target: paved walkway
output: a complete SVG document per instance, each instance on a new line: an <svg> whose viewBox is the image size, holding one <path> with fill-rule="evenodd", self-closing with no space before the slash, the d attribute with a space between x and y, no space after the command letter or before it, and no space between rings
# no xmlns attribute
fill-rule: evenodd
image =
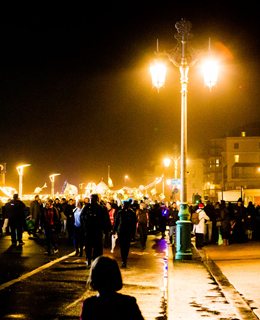
<svg viewBox="0 0 260 320"><path fill-rule="evenodd" d="M259 295L260 289L259 273L260 267L260 243L235 245L227 247L213 246L208 246L198 251L193 246L193 259L189 261L174 261L174 247L167 245L165 240L160 239L159 235L149 235L147 247L144 251L139 248L138 243L132 245L129 253L128 269L122 269L124 285L122 293L130 294L136 297L141 310L146 320L185 320L189 319L234 320L252 320L259 319L260 301ZM25 236L25 245L21 251L13 252L8 251L10 244L10 237L5 237L0 239L1 276L8 280L10 271L26 274L41 265L46 266L52 260L63 269L59 283L62 289L56 288L64 293L64 288L70 288L74 279L86 279L88 271L84 267L84 258L68 257L65 264L62 257L70 252L66 247L61 246L59 254L51 258L44 255L44 249L41 245ZM56 319L76 319L79 314L81 303L81 293L74 292L76 298L74 302L71 294L69 306L63 307L59 310L65 310L66 317ZM26 289L30 295L30 283L42 283L42 275L40 269L36 278L34 274L23 280L21 295ZM6 296L6 289L10 296L19 294L16 288L20 286L16 283L1 291L2 297ZM117 247L113 255L120 263L120 255ZM48 292L49 283L45 280L43 290ZM69 270L68 266L74 264L76 273ZM69 284L65 275L66 268L69 275ZM109 250L105 252L112 255ZM80 291L84 292L84 286ZM244 278L243 282L238 279Z"/></svg>
<svg viewBox="0 0 260 320"><path fill-rule="evenodd" d="M258 319L257 312L253 312L250 307L228 280L217 265L207 255L207 247L203 250L197 250L193 247L193 259L190 261L174 261L174 252L169 248L168 281L168 320L206 319L205 318L220 320L230 319L249 320Z"/></svg>

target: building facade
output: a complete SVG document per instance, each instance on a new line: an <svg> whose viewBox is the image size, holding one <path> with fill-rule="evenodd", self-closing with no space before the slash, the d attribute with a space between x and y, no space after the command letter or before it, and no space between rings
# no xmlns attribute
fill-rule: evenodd
<svg viewBox="0 0 260 320"><path fill-rule="evenodd" d="M205 162L204 175L205 182L204 183L204 198L214 201L219 200L219 193L224 194L225 191L234 190L241 190L241 196L243 196L243 190L248 189L260 189L260 136L247 136L245 132L241 132L241 135L236 137L229 137L218 139L211 139L207 158Z"/></svg>

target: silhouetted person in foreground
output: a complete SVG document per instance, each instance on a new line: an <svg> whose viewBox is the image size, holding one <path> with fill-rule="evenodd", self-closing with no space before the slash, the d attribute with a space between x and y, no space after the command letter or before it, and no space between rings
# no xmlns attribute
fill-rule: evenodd
<svg viewBox="0 0 260 320"><path fill-rule="evenodd" d="M135 297L128 295L117 293L123 286L122 278L120 270L116 260L107 256L102 255L96 258L92 263L88 280L88 284L92 290L98 291L97 295L89 297L83 302L80 318L80 320L101 320L105 319L122 320L144 320L135 298Z"/></svg>

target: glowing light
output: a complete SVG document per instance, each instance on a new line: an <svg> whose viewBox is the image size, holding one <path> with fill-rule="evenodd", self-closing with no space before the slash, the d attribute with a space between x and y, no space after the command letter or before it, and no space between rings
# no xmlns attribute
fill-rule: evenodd
<svg viewBox="0 0 260 320"><path fill-rule="evenodd" d="M202 66L202 70L204 77L204 81L205 85L209 87L210 89L214 86L216 85L218 78L219 65L217 61L210 58L205 61L204 62Z"/></svg>
<svg viewBox="0 0 260 320"><path fill-rule="evenodd" d="M164 86L165 81L166 77L166 70L167 72L166 66L163 62L157 61L154 62L154 63L150 65L150 71L152 79L152 85L158 89L159 89Z"/></svg>
<svg viewBox="0 0 260 320"><path fill-rule="evenodd" d="M16 167L19 177L19 194L20 198L22 198L23 184L23 176L24 168L32 165L30 164L23 164L21 165L20 165Z"/></svg>
<svg viewBox="0 0 260 320"><path fill-rule="evenodd" d="M163 163L165 167L169 167L171 162L171 159L167 157L163 159Z"/></svg>
<svg viewBox="0 0 260 320"><path fill-rule="evenodd" d="M57 174L53 174L49 175L50 181L53 182L54 182L56 176L60 175L60 173L55 173Z"/></svg>
<svg viewBox="0 0 260 320"><path fill-rule="evenodd" d="M13 194L17 193L16 189L12 187L2 186L4 187L0 187L0 189L7 197L11 198L13 195Z"/></svg>
<svg viewBox="0 0 260 320"><path fill-rule="evenodd" d="M57 173L49 175L49 178L51 182L51 195L54 196L54 189L55 177L60 175L60 173Z"/></svg>
<svg viewBox="0 0 260 320"><path fill-rule="evenodd" d="M16 168L18 172L19 175L23 175L23 169L26 167L31 166L31 164L23 164L16 167Z"/></svg>

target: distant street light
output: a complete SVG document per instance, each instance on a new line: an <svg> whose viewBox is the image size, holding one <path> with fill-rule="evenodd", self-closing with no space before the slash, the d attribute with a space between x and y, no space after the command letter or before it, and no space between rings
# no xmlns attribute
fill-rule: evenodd
<svg viewBox="0 0 260 320"><path fill-rule="evenodd" d="M171 159L168 157L167 157L163 159L163 162L164 168L168 168L170 165ZM162 180L162 193L164 197L165 195L165 173L163 173Z"/></svg>
<svg viewBox="0 0 260 320"><path fill-rule="evenodd" d="M164 158L163 161L164 167L167 167L167 169L170 165L171 161L172 160L168 157Z"/></svg>
<svg viewBox="0 0 260 320"><path fill-rule="evenodd" d="M24 165L20 165L16 167L17 171L18 171L19 179L19 195L20 199L22 199L23 185L23 176L24 168L32 165L30 164L22 164Z"/></svg>
<svg viewBox="0 0 260 320"><path fill-rule="evenodd" d="M178 178L178 162L180 159L180 157L166 157L163 159L163 163L165 168L169 168L171 164L172 160L174 164L174 176L175 184ZM167 180L167 185L172 186L173 188L172 182L173 184L172 176L171 178ZM164 190L165 182L165 177L163 177L163 188Z"/></svg>
<svg viewBox="0 0 260 320"><path fill-rule="evenodd" d="M127 180L129 179L129 176L126 174L124 177L124 183L126 187Z"/></svg>
<svg viewBox="0 0 260 320"><path fill-rule="evenodd" d="M178 162L180 159L180 157L167 157L163 159L164 166L168 168L170 166L171 162L172 160L174 164L174 179L178 179Z"/></svg>
<svg viewBox="0 0 260 320"><path fill-rule="evenodd" d="M195 59L193 51L187 48L188 42L192 36L190 32L192 26L190 22L182 19L175 24L178 33L175 36L177 43L176 47L171 51L160 54L157 47L157 56L164 54L173 65L179 68L181 89L181 154L180 158L181 174L181 185L179 219L177 223L176 253L175 258L178 260L188 260L192 259L191 242L191 227L190 214L188 209L187 196L187 172L186 168L187 148L187 99L188 77L189 68L196 63L197 59ZM157 60L150 68L153 84L158 90L164 85L166 74L166 67L162 62ZM204 80L206 85L211 89L217 80L217 64L212 60L208 60L207 64L204 67Z"/></svg>
<svg viewBox="0 0 260 320"><path fill-rule="evenodd" d="M60 175L60 173L57 173L53 174L49 175L49 176L51 183L51 196L54 197L55 193L54 191L55 177Z"/></svg>

